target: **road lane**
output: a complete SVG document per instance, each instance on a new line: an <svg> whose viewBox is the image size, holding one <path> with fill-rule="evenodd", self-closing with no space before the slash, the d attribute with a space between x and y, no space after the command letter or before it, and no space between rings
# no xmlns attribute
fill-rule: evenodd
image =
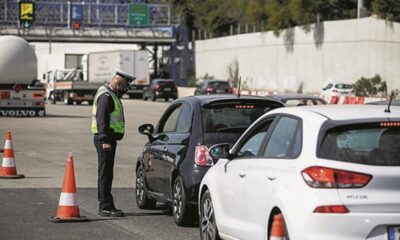
<svg viewBox="0 0 400 240"><path fill-rule="evenodd" d="M162 113L169 104L161 101L153 102L147 102L139 100L123 100L127 125L127 133L123 141L118 144L113 191L117 207L123 209L127 216L121 219L101 218L97 213L98 209L97 196L97 160L90 130L91 115L91 107L83 105L79 106L67 106L60 104L46 106L48 116L43 118L0 118L0 144L4 145L5 132L11 129L18 173L25 174L27 178L15 180L0 180L0 239L131 239L199 239L199 231L197 226L183 228L176 226L170 213L165 207L159 207L155 210L141 210L137 208L134 197L134 167L138 155L141 151L147 139L136 131L139 124L148 123L156 124ZM78 202L82 214L93 220L89 223L55 224L48 221L49 217L55 215L64 175L68 152L73 152L75 160L75 172L78 190Z"/></svg>

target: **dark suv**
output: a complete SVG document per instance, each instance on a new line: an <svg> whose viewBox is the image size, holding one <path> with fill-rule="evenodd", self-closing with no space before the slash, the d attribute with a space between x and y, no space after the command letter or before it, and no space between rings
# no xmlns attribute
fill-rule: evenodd
<svg viewBox="0 0 400 240"><path fill-rule="evenodd" d="M215 80L204 80L198 85L197 85L195 90L194 95L198 95L215 94L229 93L233 93L233 89L227 81Z"/></svg>
<svg viewBox="0 0 400 240"><path fill-rule="evenodd" d="M147 100L149 98L153 101L154 101L158 98L162 98L166 100L167 102L170 98L174 100L178 98L178 93L177 88L175 84L172 80L168 79L154 79L149 86L150 87L145 87L143 90L143 100Z"/></svg>
<svg viewBox="0 0 400 240"><path fill-rule="evenodd" d="M139 132L148 136L149 140L146 144L142 153L138 158L136 169L136 200L138 207L142 209L155 207L156 201L172 205L173 216L176 224L183 225L198 217L196 209L199 186L204 174L214 163L208 152L208 147L217 143L226 143L233 144L247 128L251 124L260 116L273 109L284 106L281 102L266 98L251 96L238 96L225 94L221 95L191 96L179 99L170 104L164 113L155 129L150 123L139 126Z"/></svg>

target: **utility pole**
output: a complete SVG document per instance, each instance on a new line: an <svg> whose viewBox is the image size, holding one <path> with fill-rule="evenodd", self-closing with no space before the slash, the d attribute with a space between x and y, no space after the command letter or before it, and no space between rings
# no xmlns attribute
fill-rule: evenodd
<svg viewBox="0 0 400 240"><path fill-rule="evenodd" d="M366 13L365 2L364 0L358 0L357 9L357 18L361 18L366 17Z"/></svg>

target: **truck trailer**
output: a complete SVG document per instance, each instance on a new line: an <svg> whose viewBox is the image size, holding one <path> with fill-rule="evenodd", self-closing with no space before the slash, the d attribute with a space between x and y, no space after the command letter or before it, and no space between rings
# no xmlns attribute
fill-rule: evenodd
<svg viewBox="0 0 400 240"><path fill-rule="evenodd" d="M50 103L55 103L61 101L68 105L74 103L80 104L85 101L92 105L96 91L99 87L114 76L117 69L128 73L136 77L136 80L132 83L131 88L127 93L130 98L141 98L143 93L143 88L149 85L149 72L148 51L120 50L109 50L111 51L93 52L86 54L82 58L81 69L55 69L47 72L46 76L47 90L46 96Z"/></svg>
<svg viewBox="0 0 400 240"><path fill-rule="evenodd" d="M88 75L89 81L104 82L112 78L116 69L126 72L136 77L136 80L132 82L131 88L128 92L129 98L142 98L143 92L143 88L149 85L149 55L147 51L143 50L112 50L110 51L88 53Z"/></svg>
<svg viewBox="0 0 400 240"><path fill-rule="evenodd" d="M46 116L45 105L45 89L42 83L37 78L37 58L33 48L22 38L14 36L0 36L0 116L21 117Z"/></svg>

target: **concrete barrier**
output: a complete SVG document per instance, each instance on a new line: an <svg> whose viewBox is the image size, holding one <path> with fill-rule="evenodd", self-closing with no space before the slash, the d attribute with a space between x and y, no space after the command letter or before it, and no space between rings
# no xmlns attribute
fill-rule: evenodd
<svg viewBox="0 0 400 240"><path fill-rule="evenodd" d="M195 88L193 87L178 87L178 96L179 98L183 97L190 96L194 95Z"/></svg>

